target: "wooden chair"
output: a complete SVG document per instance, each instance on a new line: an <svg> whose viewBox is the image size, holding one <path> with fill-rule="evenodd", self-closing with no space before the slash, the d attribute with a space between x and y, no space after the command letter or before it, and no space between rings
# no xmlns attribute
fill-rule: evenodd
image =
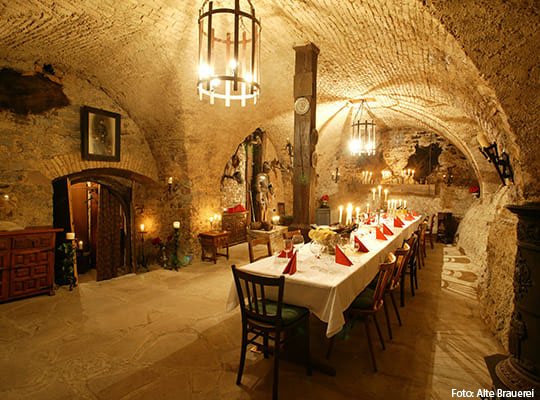
<svg viewBox="0 0 540 400"><path fill-rule="evenodd" d="M402 248L398 248L395 252L396 260L396 266L393 274L388 284L385 294L389 294L397 319L400 327L402 323L400 316L395 300L394 296L394 292L401 288L401 283L404 270L408 263L411 252L410 246L405 242ZM387 319L388 327L390 339L392 339L390 324L388 318Z"/></svg>
<svg viewBox="0 0 540 400"><path fill-rule="evenodd" d="M383 307L384 301L383 297L388 284L394 272L396 264L396 257L390 252L387 262L380 264L377 283L375 289L367 288L357 296L345 313L348 323L352 323L353 320L361 320L364 324L366 331L370 354L374 371L377 372L377 368L375 358L370 328L370 320L372 319L377 331L383 350L385 349L385 346L381 331L376 318L376 313ZM335 336L330 339L329 347L327 353L329 359Z"/></svg>
<svg viewBox="0 0 540 400"><path fill-rule="evenodd" d="M283 234L283 238L286 239L291 239L293 236L298 235L302 235L301 231L299 230L295 230L293 231L284 232Z"/></svg>
<svg viewBox="0 0 540 400"><path fill-rule="evenodd" d="M285 342L303 332L307 337L302 341L305 347L306 374L311 375L311 361L309 347L309 309L283 303L284 287L284 277L274 278L264 277L240 271L233 264L232 269L240 305L242 321L242 340L240 361L236 384L240 385L245 362L247 346L254 343L261 348L266 359L270 351L269 340L273 341L274 347L273 391L273 399L278 399L278 375L280 351ZM270 292L277 293L277 301L270 300L265 296Z"/></svg>
<svg viewBox="0 0 540 400"><path fill-rule="evenodd" d="M435 214L434 214L432 215L431 216L431 221L430 219L429 229L426 230L426 235L430 236L429 237L430 245L432 250L434 248L433 239L433 228L434 224Z"/></svg>
<svg viewBox="0 0 540 400"><path fill-rule="evenodd" d="M406 242L410 248L410 252L409 257L407 263L404 267L401 279L400 298L400 305L403 307L405 304L405 297L404 293L405 283L405 275L408 274L410 278L410 283L411 295L415 297L415 286L418 290L417 274L418 260L418 230Z"/></svg>
<svg viewBox="0 0 540 400"><path fill-rule="evenodd" d="M425 265L426 250L425 247L425 238L427 227L427 222L425 221L420 224L419 233L419 244L418 242L419 250L419 260L418 258L419 265L419 269L422 269Z"/></svg>
<svg viewBox="0 0 540 400"><path fill-rule="evenodd" d="M248 246L249 252L250 263L252 263L258 260L268 257L272 255L272 250L270 241L268 237L262 237L264 238L260 238L254 239L248 242ZM267 253L262 254L256 257L255 254L255 246L266 245L267 249Z"/></svg>

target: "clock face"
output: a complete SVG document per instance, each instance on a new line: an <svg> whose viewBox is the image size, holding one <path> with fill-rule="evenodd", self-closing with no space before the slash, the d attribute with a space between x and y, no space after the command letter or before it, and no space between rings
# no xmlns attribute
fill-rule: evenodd
<svg viewBox="0 0 540 400"><path fill-rule="evenodd" d="M304 115L308 112L310 108L310 104L308 99L304 97L299 97L295 102L294 108L296 113L300 115Z"/></svg>

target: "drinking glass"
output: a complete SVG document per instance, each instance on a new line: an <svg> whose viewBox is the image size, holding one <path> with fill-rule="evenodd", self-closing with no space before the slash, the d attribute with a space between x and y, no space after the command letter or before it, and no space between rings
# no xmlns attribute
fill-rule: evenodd
<svg viewBox="0 0 540 400"><path fill-rule="evenodd" d="M285 239L284 242L285 247L284 248L285 253L287 258L290 258L292 250L293 250L293 240L291 239Z"/></svg>
<svg viewBox="0 0 540 400"><path fill-rule="evenodd" d="M292 240L294 246L298 251L304 244L304 239L302 235L293 235Z"/></svg>
<svg viewBox="0 0 540 400"><path fill-rule="evenodd" d="M320 256L322 248L322 244L315 240L312 240L309 247L310 247L310 250L314 256L318 259L320 259Z"/></svg>

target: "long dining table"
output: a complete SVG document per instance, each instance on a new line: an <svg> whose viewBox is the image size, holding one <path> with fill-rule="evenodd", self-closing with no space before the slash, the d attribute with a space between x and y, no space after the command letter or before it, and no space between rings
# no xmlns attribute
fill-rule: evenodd
<svg viewBox="0 0 540 400"><path fill-rule="evenodd" d="M359 232L366 232L360 239L370 251L366 253L350 251L345 252L352 263L351 267L335 263L335 255L321 254L318 259L310 250L310 245L305 245L298 250L297 257L297 271L294 275L285 274L284 302L308 308L314 315L327 324L326 336L331 337L340 332L345 323L344 312L358 295L364 290L377 274L379 265L384 262L389 253L395 251L417 229L423 218L419 216L410 221L404 220L404 228L395 228L390 222L386 223L394 235L386 235L387 240L376 239L374 233L375 227L365 226L360 228ZM273 256L239 267L240 270L259 275L271 277L277 277L281 276L288 260ZM233 279L226 306L227 311L231 311L239 305L235 284Z"/></svg>

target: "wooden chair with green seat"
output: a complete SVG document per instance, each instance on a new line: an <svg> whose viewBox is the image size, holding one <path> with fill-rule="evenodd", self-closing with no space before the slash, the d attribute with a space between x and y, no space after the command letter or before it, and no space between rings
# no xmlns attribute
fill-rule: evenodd
<svg viewBox="0 0 540 400"><path fill-rule="evenodd" d="M390 252L385 263L380 264L377 283L375 289L367 287L363 292L359 294L345 312L347 323L351 324L355 319L364 322L369 348L371 358L374 371L377 372L377 368L375 358L370 328L371 319L375 325L383 350L385 350L385 345L379 325L376 318L376 313L383 307L384 301L384 294L389 281L393 274L396 266L396 257ZM329 359L335 339L334 335L330 340L329 347L327 353Z"/></svg>
<svg viewBox="0 0 540 400"><path fill-rule="evenodd" d="M242 340L240 361L236 384L240 385L245 362L247 346L253 343L263 350L264 354L267 358L270 351L269 340L274 342L273 354L274 358L273 381L273 399L278 399L278 375L280 351L285 342L301 333L307 337L302 341L305 347L306 373L311 376L311 364L309 338L309 310L306 308L283 303L284 287L284 275L277 278L265 277L244 272L239 270L233 264L232 269L240 305L242 321ZM277 293L277 300L273 301L266 297L270 292Z"/></svg>
<svg viewBox="0 0 540 400"><path fill-rule="evenodd" d="M268 257L272 255L271 243L268 237L259 238L255 239L249 241L248 244L250 263L252 263L258 260ZM257 256L255 254L255 248L261 245L266 245L266 250L264 253Z"/></svg>
<svg viewBox="0 0 540 400"><path fill-rule="evenodd" d="M394 296L394 292L401 289L402 276L406 267L408 263L411 252L411 249L407 242L405 242L402 248L398 248L395 252L396 260L396 266L394 270L394 273L390 279L388 286L384 293L389 295L400 327L402 323L396 302ZM388 329L389 329L390 338L392 339L390 324ZM387 320L388 324L390 322Z"/></svg>

